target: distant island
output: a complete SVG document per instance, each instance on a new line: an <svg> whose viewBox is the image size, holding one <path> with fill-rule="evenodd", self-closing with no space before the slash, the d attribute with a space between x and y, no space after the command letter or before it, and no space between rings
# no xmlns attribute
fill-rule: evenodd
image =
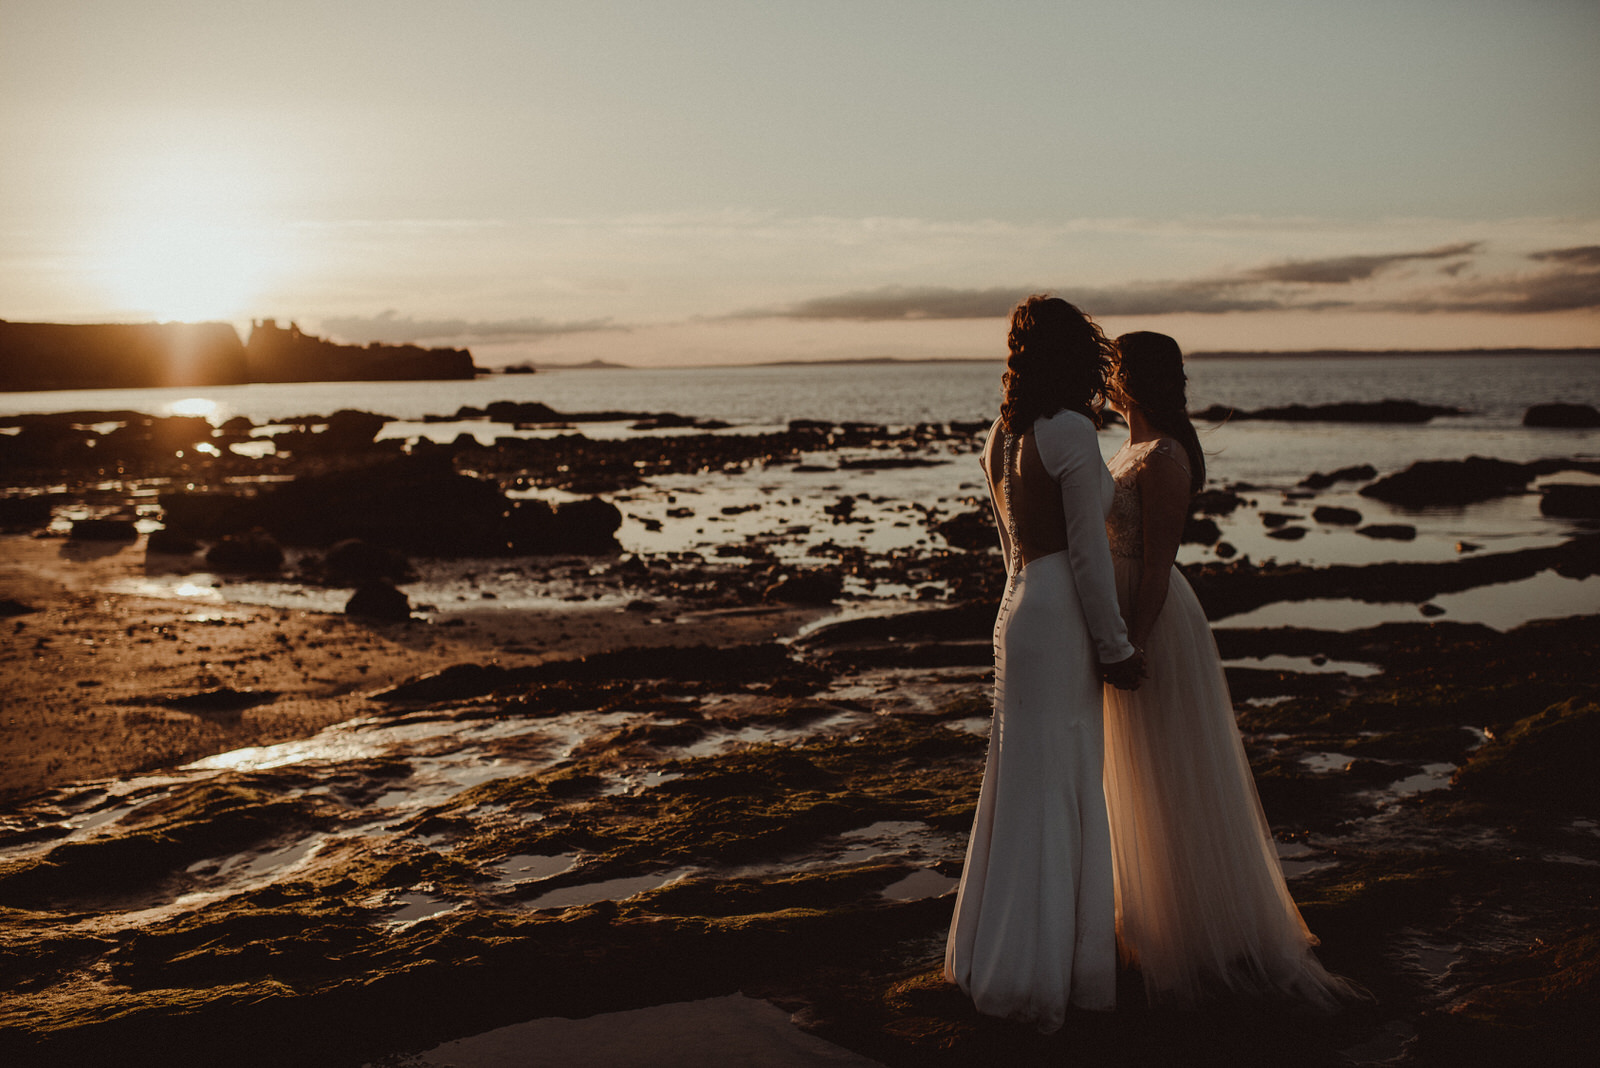
<svg viewBox="0 0 1600 1068"><path fill-rule="evenodd" d="M302 332L296 323L282 328L273 318L253 322L249 343L243 343L233 325L224 323L73 324L0 322L0 391L130 388L173 386L196 387L264 382L371 381L470 379L478 373L469 350L381 344L342 345Z"/></svg>

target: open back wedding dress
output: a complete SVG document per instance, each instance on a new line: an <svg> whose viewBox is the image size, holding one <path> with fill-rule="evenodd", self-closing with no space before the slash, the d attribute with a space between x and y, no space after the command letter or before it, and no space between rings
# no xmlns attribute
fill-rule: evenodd
<svg viewBox="0 0 1600 1068"><path fill-rule="evenodd" d="M1189 584L1175 566L1168 577L1168 595L1145 644L1148 677L1136 692L1105 687L1107 745L1105 783L1115 855L1117 926L1124 959L1138 966L1152 1004L1192 1008L1212 994L1228 992L1283 997L1330 1009L1351 993L1348 984L1326 972L1310 950L1315 943L1287 889L1236 723L1230 694L1210 626ZM1142 510L1137 474L1148 463L1188 465L1181 445L1170 438L1125 446L1109 463L1116 490L1108 530L1119 596L1130 606L1143 576Z"/></svg>
<svg viewBox="0 0 1600 1068"><path fill-rule="evenodd" d="M1104 523L1114 490L1089 418L1066 410L1035 422L1030 432L1010 441L998 422L991 430L983 460L1008 566L1008 583L994 629L995 669L994 716L985 772L946 950L945 971L985 1014L1028 1021L1047 1032L1060 1028L1069 1005L1098 1010L1114 1008L1116 972L1112 856L1102 782L1103 708L1097 661L1117 662L1133 654L1116 600Z"/></svg>

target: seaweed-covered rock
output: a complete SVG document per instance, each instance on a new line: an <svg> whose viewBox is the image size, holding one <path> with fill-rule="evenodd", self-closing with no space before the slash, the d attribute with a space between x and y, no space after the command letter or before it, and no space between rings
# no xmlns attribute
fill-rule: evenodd
<svg viewBox="0 0 1600 1068"><path fill-rule="evenodd" d="M1585 404L1550 403L1531 406L1524 414L1523 425L1529 427L1556 428L1600 428L1600 410Z"/></svg>
<svg viewBox="0 0 1600 1068"><path fill-rule="evenodd" d="M1517 722L1510 730L1481 748L1469 763L1457 771L1451 785L1473 796L1591 814L1600 812L1600 778L1594 774L1600 763L1600 706L1593 702L1570 699Z"/></svg>
<svg viewBox="0 0 1600 1068"><path fill-rule="evenodd" d="M1468 504L1523 492L1536 474L1528 466L1501 460L1475 456L1459 461L1418 461L1405 470L1378 480L1360 490L1361 495L1407 507Z"/></svg>

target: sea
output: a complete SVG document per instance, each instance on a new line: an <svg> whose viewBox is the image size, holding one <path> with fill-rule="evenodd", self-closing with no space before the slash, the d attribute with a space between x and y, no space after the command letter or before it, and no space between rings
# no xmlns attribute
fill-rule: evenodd
<svg viewBox="0 0 1600 1068"><path fill-rule="evenodd" d="M1224 541L1250 559L1318 565L1454 559L1463 552L1512 550L1555 544L1585 528L1581 522L1541 516L1537 492L1460 508L1400 509L1358 496L1359 483L1340 483L1309 500L1296 494L1308 474L1369 463L1384 475L1421 460L1482 456L1520 462L1546 458L1600 459L1600 430L1526 428L1521 419L1531 405L1554 402L1600 405L1600 356L1462 353L1445 355L1226 356L1188 361L1190 410L1219 405L1237 410L1395 399L1460 408L1463 414L1411 425L1223 420L1198 424L1212 485L1240 487L1256 508L1223 520ZM132 410L152 414L200 414L219 424L238 414L252 419L263 438L278 425L350 408L391 416L380 436L450 440L465 432L488 444L499 436L580 433L593 438L700 431L632 431L630 420L522 430L451 415L497 401L539 401L559 411L667 412L730 423L721 435L781 429L794 418L893 425L992 420L999 406L1000 361L940 361L671 368L580 368L488 375L465 381L258 384L194 389L86 390L0 394L0 416L39 412ZM780 558L820 563L814 545L823 539L882 552L928 545L926 529L905 514L909 506L954 512L976 506L984 490L972 456L951 453L946 463L900 471L843 471L828 462L734 474L666 476L616 497L627 519L618 537L627 552L712 551L731 540L771 539ZM1459 617L1505 627L1532 617L1600 611L1600 584L1547 574L1478 595L1447 595L1437 604ZM1361 626L1415 615L1415 606L1302 605L1259 609L1239 625ZM1366 523L1414 527L1410 539L1379 539L1308 519L1316 504L1355 508ZM879 510L879 521L833 530L821 509L848 494ZM1270 539L1259 515L1275 510L1310 528L1298 542ZM1216 560L1213 546L1184 546L1180 563ZM1565 471L1534 483L1597 483L1595 475ZM1108 426L1099 436L1107 457L1121 444L1123 432ZM772 539L772 531L809 529L814 535ZM686 499L697 503L696 517L673 516Z"/></svg>

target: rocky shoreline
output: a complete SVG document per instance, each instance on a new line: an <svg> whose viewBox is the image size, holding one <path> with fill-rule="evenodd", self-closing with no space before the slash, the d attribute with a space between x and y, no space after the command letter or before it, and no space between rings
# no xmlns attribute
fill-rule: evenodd
<svg viewBox="0 0 1600 1068"><path fill-rule="evenodd" d="M1263 604L1329 596L1409 605L1538 573L1594 575L1600 543L1578 515L1560 543L1435 561L1309 566L1214 558L1186 569L1213 619L1286 873L1329 966L1371 990L1375 1003L1327 1021L1247 1009L1198 1016L1144 1011L1131 974L1115 1017L1074 1019L1053 1038L978 1016L937 971L980 775L989 713L989 632L1001 580L986 510L841 493L806 528L724 538L727 552L619 552L615 524L642 514L632 495L666 474L725 477L788 466L887 471L971 454L985 427L798 424L771 434L720 434L703 427L603 441L574 434L409 447L378 438L373 416L308 419L269 455L236 453L198 425L78 416L30 423L0 447L11 495L0 505L7 781L0 785L0 1055L7 1064L400 1064L438 1044L538 1016L585 1016L742 992L777 1003L808 1031L886 1065L1053 1064L1070 1053L1108 1064L1579 1064L1593 1047L1600 943L1600 831L1592 769L1600 755L1600 615L1506 629L1434 619L1351 629L1229 626L1228 618ZM229 599L235 583L350 592L366 581L466 598L407 608L396 621ZM218 599L184 603L127 590L191 575L224 575ZM251 537L282 555L237 573L206 561L229 539ZM1202 503L1227 523L1280 505L1236 485ZM1594 473L1592 460L1556 459L1500 492L1525 494L1536 476ZM907 524L897 549L849 543L844 531ZM533 542L527 508L569 533L561 545ZM1400 473L1371 470L1330 480L1377 485ZM538 608L520 608L509 591L538 587ZM354 541L367 550L345 566L333 550Z"/></svg>

